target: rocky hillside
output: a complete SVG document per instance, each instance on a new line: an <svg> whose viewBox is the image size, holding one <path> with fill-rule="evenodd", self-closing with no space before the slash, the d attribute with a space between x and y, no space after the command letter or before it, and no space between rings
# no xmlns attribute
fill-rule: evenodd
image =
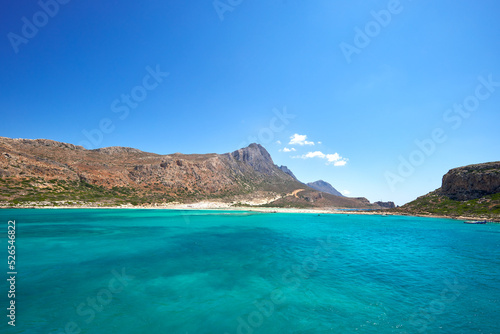
<svg viewBox="0 0 500 334"><path fill-rule="evenodd" d="M280 167L279 165L280 170L281 170L287 174L291 176L296 180L298 181L298 180L291 170L286 166L281 165Z"/></svg>
<svg viewBox="0 0 500 334"><path fill-rule="evenodd" d="M95 205L152 204L162 204L170 202L188 203L203 200L215 200L239 203L251 202L256 199L266 203L291 194L294 190L306 188L312 190L275 165L269 153L260 145L254 144L231 153L221 154L180 154L160 155L124 147L111 147L92 150L88 150L80 146L43 139L31 140L0 137L0 205L73 205L94 203ZM366 206L364 202L354 200L349 204L353 207Z"/></svg>
<svg viewBox="0 0 500 334"><path fill-rule="evenodd" d="M327 182L322 180L318 180L318 181L307 183L307 187L308 186L319 191L338 196L342 197L343 195L334 188L331 184Z"/></svg>
<svg viewBox="0 0 500 334"><path fill-rule="evenodd" d="M440 189L441 194L446 196L453 200L465 201L480 198L489 195L500 193L500 162L489 162L491 163L477 164L453 169L443 176L441 191Z"/></svg>
<svg viewBox="0 0 500 334"><path fill-rule="evenodd" d="M456 168L451 170L443 176L441 188L419 198L398 208L393 211L412 214L434 214L450 216L452 217L463 216L500 219L500 162L491 162L489 163L477 164Z"/></svg>

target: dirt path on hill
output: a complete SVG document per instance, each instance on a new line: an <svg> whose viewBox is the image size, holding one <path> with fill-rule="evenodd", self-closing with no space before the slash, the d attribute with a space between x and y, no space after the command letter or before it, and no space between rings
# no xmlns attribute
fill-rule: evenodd
<svg viewBox="0 0 500 334"><path fill-rule="evenodd" d="M297 194L300 192L306 190L304 189L296 189L298 190L294 190L291 194L291 195L296 197L297 198L298 198Z"/></svg>

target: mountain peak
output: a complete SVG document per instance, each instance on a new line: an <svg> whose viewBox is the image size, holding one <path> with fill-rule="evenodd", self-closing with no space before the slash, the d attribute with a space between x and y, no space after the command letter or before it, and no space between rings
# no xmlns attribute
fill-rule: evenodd
<svg viewBox="0 0 500 334"><path fill-rule="evenodd" d="M263 148L263 146L257 143L252 143L248 145L247 148L251 147L256 148L254 147Z"/></svg>
<svg viewBox="0 0 500 334"><path fill-rule="evenodd" d="M332 185L327 182L322 180L318 180L318 181L307 183L308 186L316 190L331 194L336 196L340 196L343 197L343 195L335 189Z"/></svg>
<svg viewBox="0 0 500 334"><path fill-rule="evenodd" d="M270 155L266 149L259 144L253 143L248 146L227 154L231 158L237 161L244 162L248 164L253 167L256 171L267 174L269 175L273 173L274 163Z"/></svg>

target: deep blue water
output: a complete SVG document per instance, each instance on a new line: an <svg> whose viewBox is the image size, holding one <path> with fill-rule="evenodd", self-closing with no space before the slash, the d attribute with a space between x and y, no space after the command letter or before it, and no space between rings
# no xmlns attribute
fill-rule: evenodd
<svg viewBox="0 0 500 334"><path fill-rule="evenodd" d="M1 232L0 248L4 258L3 275L7 278L7 221L16 219L16 327L7 326L8 287L3 278L0 332L5 333L351 333L500 333L500 224L468 225L456 220L387 216L290 214L199 211L133 210L48 210L0 210Z"/></svg>

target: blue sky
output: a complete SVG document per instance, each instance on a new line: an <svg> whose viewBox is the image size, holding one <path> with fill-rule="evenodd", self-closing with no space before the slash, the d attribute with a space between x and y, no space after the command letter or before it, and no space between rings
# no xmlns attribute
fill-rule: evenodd
<svg viewBox="0 0 500 334"><path fill-rule="evenodd" d="M286 165L305 183L322 178L350 196L364 196L371 200L391 200L402 204L439 187L442 175L452 168L468 164L499 160L500 130L500 44L498 40L500 4L496 1L312 1L294 0L272 1L217 1L200 1L192 4L168 1L43 1L2 1L0 57L1 64L0 135L17 138L44 138L84 145L88 148L111 146L129 146L156 153L224 153L256 141L268 149L276 163Z"/></svg>

